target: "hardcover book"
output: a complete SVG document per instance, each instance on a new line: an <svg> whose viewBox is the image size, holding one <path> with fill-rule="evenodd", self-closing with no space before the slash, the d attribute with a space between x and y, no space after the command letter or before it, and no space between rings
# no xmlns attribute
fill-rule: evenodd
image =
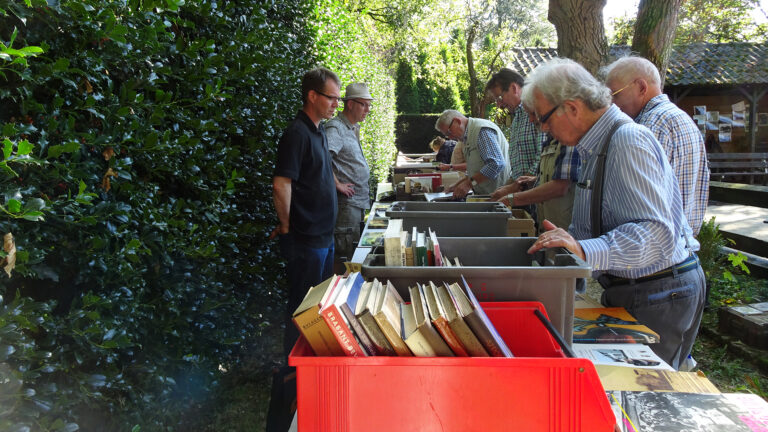
<svg viewBox="0 0 768 432"><path fill-rule="evenodd" d="M344 356L344 351L336 339L333 333L319 314L320 306L324 298L328 297L341 278L335 275L319 284L309 289L302 302L293 313L292 320L309 344L316 356Z"/></svg>
<svg viewBox="0 0 768 432"><path fill-rule="evenodd" d="M659 335L648 327L640 323L622 307L606 308L590 308L574 309L573 343L639 343L650 344L659 342Z"/></svg>

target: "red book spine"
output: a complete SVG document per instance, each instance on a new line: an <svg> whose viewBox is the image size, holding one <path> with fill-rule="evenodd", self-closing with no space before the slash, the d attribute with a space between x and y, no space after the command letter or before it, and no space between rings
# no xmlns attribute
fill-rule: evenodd
<svg viewBox="0 0 768 432"><path fill-rule="evenodd" d="M362 348L357 341L354 335L346 323L340 310L335 305L331 305L325 309L320 311L321 315L341 346L346 356L359 357L367 356L366 352Z"/></svg>

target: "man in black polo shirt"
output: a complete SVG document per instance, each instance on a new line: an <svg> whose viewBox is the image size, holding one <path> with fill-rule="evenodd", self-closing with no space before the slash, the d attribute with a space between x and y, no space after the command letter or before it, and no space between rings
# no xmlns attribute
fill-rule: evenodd
<svg viewBox="0 0 768 432"><path fill-rule="evenodd" d="M309 288L332 276L334 232L337 210L337 199L331 159L325 133L320 121L334 116L340 97L340 81L336 74L326 68L318 68L305 73L302 82L302 95L303 107L285 131L279 142L277 159L273 180L273 198L280 224L272 233L271 238L279 235L280 251L286 260L289 291L284 349L286 356L298 337L298 331L291 321L291 315L301 302Z"/></svg>

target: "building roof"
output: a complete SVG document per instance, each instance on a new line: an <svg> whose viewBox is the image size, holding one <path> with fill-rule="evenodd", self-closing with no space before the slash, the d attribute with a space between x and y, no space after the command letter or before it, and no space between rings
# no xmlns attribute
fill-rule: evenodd
<svg viewBox="0 0 768 432"><path fill-rule="evenodd" d="M722 44L700 43L674 46L671 54L665 82L666 86L699 86L722 85L768 84L768 44L740 42ZM513 53L514 62L510 67L525 76L539 64L557 56L557 48L514 48ZM609 54L612 59L630 53L630 46L611 46Z"/></svg>

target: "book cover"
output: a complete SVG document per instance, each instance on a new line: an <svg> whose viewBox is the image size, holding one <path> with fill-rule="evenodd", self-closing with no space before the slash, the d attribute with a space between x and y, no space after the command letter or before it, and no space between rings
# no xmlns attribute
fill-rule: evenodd
<svg viewBox="0 0 768 432"><path fill-rule="evenodd" d="M443 308L437 297L437 288L431 280L427 285L419 285L419 289L425 301L429 317L434 327L456 356L466 357L470 355L450 325L449 321Z"/></svg>
<svg viewBox="0 0 768 432"><path fill-rule="evenodd" d="M362 276L358 272L350 275L340 289L336 289L337 293L329 298L326 302L321 305L319 313L325 321L344 351L345 355L354 357L367 356L367 354L360 344L341 310L341 305L346 304L350 310L356 306L356 302L363 280Z"/></svg>
<svg viewBox="0 0 768 432"><path fill-rule="evenodd" d="M370 291L365 301L365 304L361 306L360 301L358 304L359 308L356 308L356 314L359 322L373 345L377 355L390 356L398 356L392 347L371 313L375 308L378 292L384 287L377 279L370 283Z"/></svg>
<svg viewBox="0 0 768 432"><path fill-rule="evenodd" d="M383 245L383 239L384 231L366 231L361 238L359 243L360 247L370 247L379 246Z"/></svg>
<svg viewBox="0 0 768 432"><path fill-rule="evenodd" d="M412 354L402 337L402 333L401 310L400 305L404 303L402 299L390 282L388 281L377 294L377 298L375 307L371 314L388 341L398 356L412 356Z"/></svg>
<svg viewBox="0 0 768 432"><path fill-rule="evenodd" d="M409 290L415 323L415 328L411 334L418 333L425 343L429 345L431 352L430 356L454 356L454 353L432 324L429 314L423 287L420 284L414 287L410 287Z"/></svg>
<svg viewBox="0 0 768 432"><path fill-rule="evenodd" d="M617 420L617 430L624 432L647 431L688 431L727 432L751 432L768 430L768 403L757 395L746 393L726 393L712 394L665 392L607 391L607 395Z"/></svg>
<svg viewBox="0 0 768 432"><path fill-rule="evenodd" d="M428 228L429 235L434 256L434 261L433 266L443 266L443 261L438 240L435 232Z"/></svg>
<svg viewBox="0 0 768 432"><path fill-rule="evenodd" d="M491 356L498 357L514 357L514 356L498 333L478 302L474 294L469 287L464 277L462 275L462 286L455 284L450 285L452 295L456 301L457 308L462 316L486 350Z"/></svg>
<svg viewBox="0 0 768 432"><path fill-rule="evenodd" d="M320 284L309 289L302 302L293 313L292 320L309 344L316 356L343 356L344 352L341 346L336 339L332 331L319 314L320 305L322 300L331 290L336 285L341 277L335 275Z"/></svg>
<svg viewBox="0 0 768 432"><path fill-rule="evenodd" d="M644 344L593 344L573 343L572 348L576 357L589 359L596 365L609 365L645 369L653 369L673 371L675 370L652 351L650 347Z"/></svg>
<svg viewBox="0 0 768 432"><path fill-rule="evenodd" d="M448 287L446 283L436 286L437 299L442 308L450 326L463 345L470 356L479 357L489 357L488 353L462 317L458 313L456 306L451 295L448 290Z"/></svg>
<svg viewBox="0 0 768 432"><path fill-rule="evenodd" d="M383 241L385 252L385 266L401 266L404 260L401 239L403 219L390 219L388 226L383 236Z"/></svg>
<svg viewBox="0 0 768 432"><path fill-rule="evenodd" d="M620 307L608 308L590 308L574 309L573 343L637 343L650 344L659 342L659 335L648 327L639 323L626 309Z"/></svg>

